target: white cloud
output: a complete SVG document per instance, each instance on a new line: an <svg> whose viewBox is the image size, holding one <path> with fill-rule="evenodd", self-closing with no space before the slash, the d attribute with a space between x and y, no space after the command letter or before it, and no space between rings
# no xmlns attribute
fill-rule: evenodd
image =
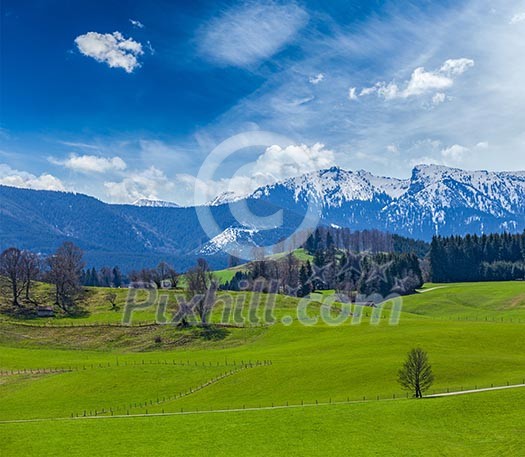
<svg viewBox="0 0 525 457"><path fill-rule="evenodd" d="M30 173L13 169L5 164L0 164L0 184L13 187L26 188L38 190L47 190L64 191L65 187L59 179L47 173L44 173L39 176L34 175Z"/></svg>
<svg viewBox="0 0 525 457"><path fill-rule="evenodd" d="M387 146L387 151L391 153L395 154L399 153L399 148L395 144L391 144Z"/></svg>
<svg viewBox="0 0 525 457"><path fill-rule="evenodd" d="M331 167L336 163L333 151L324 148L324 145L317 143L310 147L303 144L283 147L275 145L268 147L253 163L242 166L232 177L207 182L203 182L188 174L179 174L176 178L179 190L182 185L187 193L193 195L194 188L198 185L199 194L208 196L208 201L225 192L232 192L237 195L248 195L259 187L277 182L290 177L299 176L314 171ZM202 205L205 201L190 202Z"/></svg>
<svg viewBox="0 0 525 457"><path fill-rule="evenodd" d="M306 23L308 19L308 14L298 6L294 4L282 5L271 2L265 4L249 3L239 7L232 7L216 18L204 25L198 33L199 49L202 55L220 64L241 67L245 67L253 65L272 56L284 47Z"/></svg>
<svg viewBox="0 0 525 457"><path fill-rule="evenodd" d="M105 63L112 68L123 68L127 73L131 73L137 68L141 66L137 57L144 54L141 44L131 38L125 39L123 35L118 32L102 34L95 32L89 32L76 38L75 42L79 50L83 55L94 58L96 61Z"/></svg>
<svg viewBox="0 0 525 457"><path fill-rule="evenodd" d="M432 101L433 105L438 105L445 102L446 98L446 94L442 93L443 92L438 92L432 97Z"/></svg>
<svg viewBox="0 0 525 457"><path fill-rule="evenodd" d="M351 100L357 100L358 97L356 91L358 90L354 87L353 87L349 89L348 94L348 98Z"/></svg>
<svg viewBox="0 0 525 457"><path fill-rule="evenodd" d="M331 150L325 149L323 144L317 143L310 147L305 145L291 145L284 148L276 145L269 147L256 161L253 167L256 175L268 180L268 182L280 180L292 176L296 176L313 171L329 167L334 164L334 154Z"/></svg>
<svg viewBox="0 0 525 457"><path fill-rule="evenodd" d="M137 28L139 28L141 29L145 27L144 24L139 21L140 20L135 20L130 18L129 20L132 25Z"/></svg>
<svg viewBox="0 0 525 457"><path fill-rule="evenodd" d="M162 196L173 190L174 184L167 178L163 172L153 166L145 170L131 173L130 173L120 182L109 181L104 183L106 193L112 201L123 203L130 203L142 198L149 199L158 199Z"/></svg>
<svg viewBox="0 0 525 457"><path fill-rule="evenodd" d="M411 97L423 95L431 91L440 91L450 88L454 83L454 77L462 74L474 65L473 59L460 58L462 59L447 59L437 71L426 71L424 67L418 67L413 71L410 79L406 81L403 89L394 81L388 83L383 81L377 83L373 86L361 90L360 96L364 96L376 93L385 100L404 99ZM433 99L434 104L443 102L445 95L441 92L434 96L435 100Z"/></svg>
<svg viewBox="0 0 525 457"><path fill-rule="evenodd" d="M440 140L426 139L417 142L406 149L406 153L411 158L409 162L410 166L425 164L432 164L448 166L463 166L471 157L472 148L457 144L453 144L450 146L444 145Z"/></svg>
<svg viewBox="0 0 525 457"><path fill-rule="evenodd" d="M474 66L474 60L465 58L458 59L450 59L446 60L442 66L439 71L442 73L449 75L461 75L470 68Z"/></svg>
<svg viewBox="0 0 525 457"><path fill-rule="evenodd" d="M274 131L296 138L307 144L322 140L337 152L338 164L349 169L366 168L376 174L410 176L410 160L419 157L429 157L442 161L441 150L454 144L464 145L472 149L460 166L472 169L525 169L525 93L523 89L524 59L519 58L525 50L525 21L515 26L507 25L513 14L524 10L513 1L498 3L498 12L490 14L494 0L468 0L463 2L432 2L423 7L420 2L411 2L410 13L398 2L389 2L384 15L373 17L344 29L335 24L331 35L301 33L297 43L301 50L291 62L285 58L279 61L276 72L265 73L265 82L260 88L244 98L199 133L216 143L232 132L242 131L247 120L253 121L259 129ZM472 60L476 64L461 75L450 75L454 85L445 89L430 89L419 97L399 98L386 103L374 83L381 81L397 85L400 93L406 88L414 69L424 67L427 71L450 77L440 69L462 67L445 62L462 58ZM303 105L293 113L275 108L276 102L311 93L312 87L307 77L322 70L328 77L316 87L316 102ZM363 151L390 158L387 166L356 160L349 151ZM425 138L438 139L442 144L434 149L410 150L412 145ZM350 85L355 86L360 97L368 96L365 103L346 102ZM436 93L445 93L446 101L433 110L432 99ZM387 144L397 144L403 153L393 157L386 149ZM489 142L490 148L483 150L474 147L480 141Z"/></svg>
<svg viewBox="0 0 525 457"><path fill-rule="evenodd" d="M484 141L485 142L480 142L476 144L476 148L483 149L487 149L489 147L489 143Z"/></svg>
<svg viewBox="0 0 525 457"><path fill-rule="evenodd" d="M323 73L318 73L318 74L309 78L309 82L314 85L316 85L323 81L325 76Z"/></svg>
<svg viewBox="0 0 525 457"><path fill-rule="evenodd" d="M387 100L394 99L394 98L403 97L400 93L399 88L396 84L392 82L387 84L383 82L377 85L377 92L379 96L381 96Z"/></svg>
<svg viewBox="0 0 525 457"><path fill-rule="evenodd" d="M49 158L49 162L63 166L74 171L86 173L104 173L114 171L121 171L126 169L127 165L121 158L117 156L109 158L91 155L82 155L70 154L68 158L64 160L58 160L54 158Z"/></svg>
<svg viewBox="0 0 525 457"><path fill-rule="evenodd" d="M514 25L525 21L525 12L520 12L522 13L518 13L514 14L510 21L510 24Z"/></svg>
<svg viewBox="0 0 525 457"><path fill-rule="evenodd" d="M448 88L453 85L453 80L448 76L435 72L428 72L422 67L421 67L414 70L406 88L401 94L401 97L406 98L408 97L421 95L432 90L439 90Z"/></svg>
<svg viewBox="0 0 525 457"><path fill-rule="evenodd" d="M360 93L359 96L365 96L370 95L376 92L377 92L377 87L369 87L367 88L363 88Z"/></svg>
<svg viewBox="0 0 525 457"><path fill-rule="evenodd" d="M463 146L456 144L442 150L441 154L445 162L459 163L462 162L466 154L471 151Z"/></svg>
<svg viewBox="0 0 525 457"><path fill-rule="evenodd" d="M409 162L410 167L414 167L418 165L425 164L441 165L444 163L443 162L433 157L427 156L421 156L411 159Z"/></svg>

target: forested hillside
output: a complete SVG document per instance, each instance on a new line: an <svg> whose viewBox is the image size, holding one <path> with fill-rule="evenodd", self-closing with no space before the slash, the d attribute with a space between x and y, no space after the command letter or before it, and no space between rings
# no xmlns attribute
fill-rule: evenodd
<svg viewBox="0 0 525 457"><path fill-rule="evenodd" d="M525 280L525 234L505 234L478 235L468 235L464 237L434 237L431 244L430 259L433 282L459 282Z"/></svg>

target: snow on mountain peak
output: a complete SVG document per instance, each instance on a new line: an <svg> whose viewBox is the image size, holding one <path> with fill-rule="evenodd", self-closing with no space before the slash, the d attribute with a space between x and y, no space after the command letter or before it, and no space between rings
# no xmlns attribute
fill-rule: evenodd
<svg viewBox="0 0 525 457"><path fill-rule="evenodd" d="M263 187L255 191L251 196L258 198L269 195L274 189L281 187L293 191L295 201L312 199L326 207L340 207L344 202L359 201L373 201L380 196L394 198L401 196L408 188L408 180L375 176L368 172L364 171L353 172L336 167L313 172L297 177L290 178L277 184Z"/></svg>
<svg viewBox="0 0 525 457"><path fill-rule="evenodd" d="M232 191L227 191L222 193L217 196L206 205L211 206L218 206L224 204L231 203L246 197L246 195L242 195Z"/></svg>
<svg viewBox="0 0 525 457"><path fill-rule="evenodd" d="M240 243L247 243L256 246L255 242L253 240L254 235L258 233L258 231L254 229L241 228L237 227L229 227L211 239L199 250L199 254L208 255L216 254L222 251L227 251L236 247Z"/></svg>
<svg viewBox="0 0 525 457"><path fill-rule="evenodd" d="M137 200L132 203L133 206L146 207L154 207L171 208L175 208L179 207L179 205L173 202L151 199L142 198Z"/></svg>
<svg viewBox="0 0 525 457"><path fill-rule="evenodd" d="M421 230L432 230L438 234L441 227L461 223L471 225L485 217L503 221L510 226L525 228L525 172L508 172L470 171L431 164L415 166L409 179L402 179L378 176L364 170L350 171L335 167L312 172L259 188L246 198L268 200L275 205L284 205L289 208L311 201L319 206L323 218L330 222L337 221L338 225L344 224L357 225L382 220L387 224L386 231L402 226L409 234ZM231 195L222 195L217 204L238 199L243 197Z"/></svg>

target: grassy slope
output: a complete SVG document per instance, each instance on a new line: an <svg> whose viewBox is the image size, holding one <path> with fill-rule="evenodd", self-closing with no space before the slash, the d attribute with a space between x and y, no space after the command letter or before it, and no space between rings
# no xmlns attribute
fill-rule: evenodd
<svg viewBox="0 0 525 457"><path fill-rule="evenodd" d="M467 283L453 284L427 284L423 290L430 290L426 293L404 297L404 310L411 313L447 319L467 318L481 320L503 320L508 322L512 319L525 322L525 282L520 281L504 282Z"/></svg>
<svg viewBox="0 0 525 457"><path fill-rule="evenodd" d="M18 321L30 325L46 325L46 324L67 326L93 324L117 324L121 323L129 295L136 293L133 303L139 305L132 311L132 324L145 324L158 322L159 317L163 316L169 321L177 309L177 300L186 299L185 292L180 289L172 290L146 291L142 290L131 292L127 289L93 288L86 288L87 292L83 301L84 315L75 317L70 317L66 315L58 315L53 318L36 318ZM211 319L221 322L225 303L232 303L227 297L232 297L236 300L241 299L244 305L243 317L248 320L249 314L247 305L261 303L261 307L270 300L268 295L249 292L238 293L232 292L217 292L218 303ZM273 295L276 310L295 309L298 302L297 298L281 295ZM159 316L157 306L142 306L142 304L162 296L166 296L167 307L164 313ZM116 299L117 309L113 310L105 298L109 292L117 295ZM40 296L45 298L49 288L46 284L40 284ZM234 322L232 314L230 321ZM263 317L260 312L258 317Z"/></svg>
<svg viewBox="0 0 525 457"><path fill-rule="evenodd" d="M404 309L418 314L403 313L399 326L389 326L385 320L375 327L366 320L360 325L303 327L296 322L289 327L279 324L266 329L235 329L226 340L210 343L201 342L157 348L145 346L131 348L149 352L129 352L129 342L138 337L126 335L124 345L109 344L104 334L115 329L71 329L67 338L64 329L35 329L39 332L53 332L55 350L51 341L37 338L33 329L0 325L0 369L50 367L88 366L85 371L49 375L0 377L0 418L65 417L88 408L115 408L124 403L149 402L148 411L173 411L247 406L254 407L278 404L350 399L385 397L400 393L394 377L407 351L417 344L429 351L436 376L436 390L522 382L525 372L525 326L516 322L522 312L521 295L525 290L524 283L490 283L478 285L454 285L406 298ZM402 434L402 443L410 434L411 424L384 423L381 433L372 433L370 424L388 418L404 423L413 419L406 408L420 408L418 403L387 403L338 407L328 410L267 411L229 416L236 419L203 416L137 419L145 443L148 427L159 427L150 439L163 440L168 427L210 428L209 444L242 455L223 435L215 433L225 421L230 432L241 427L248 416L251 443L257 443L273 431L257 424L274 423L283 438L295 429L304 436L294 441L294 447L304 451L296 455L316 455L319 434L310 422L340 431L344 445L364 446L364 441L344 435L366 423L365 434L379 446L388 446L396 431ZM47 423L10 425L0 425L15 444L21 437L21 430L35 431L57 443L61 435L80 426L83 433L96 435L102 426L112 436L122 436L123 422L115 421L101 423L53 423L52 430ZM217 364L245 360L273 360L273 365L247 369L183 398L156 405L156 398L201 384L225 370ZM449 433L460 444L459 434L479 433L479 429L468 424L466 412L445 406L442 411L431 409L425 413L432 417L430 427L442 427L449 422L460 428ZM462 314L469 310L471 318L481 310L495 316L515 315L514 322L446 320L458 308ZM509 416L517 412L519 397L497 392L493 397L510 399L502 407ZM484 407L477 395L469 399L432 401L427 404L468 404L472 408ZM291 314L296 300L279 297L277 315ZM491 421L512 427L511 419L490 409ZM190 360L190 366L147 365L151 362L167 362ZM99 341L89 351L77 342L85 339ZM64 349L69 344L76 344L85 350ZM423 434L417 445L424 446L427 436ZM272 440L268 440L267 451L273 453ZM100 337L84 334L94 330L100 333ZM133 412L145 412L145 406L134 408ZM341 454L341 447L334 447L333 455ZM97 441L101 445L108 442L102 435ZM282 450L294 455L291 447ZM165 327L164 332L178 332ZM488 446L490 440L480 439Z"/></svg>
<svg viewBox="0 0 525 457"><path fill-rule="evenodd" d="M236 272L241 271L245 271L249 270L250 266L250 261L248 263L233 267L220 270L214 271L214 275L218 278L221 284L224 284L232 279ZM293 251L293 254L298 261L304 262L308 261L313 261L313 256L306 252L306 250L302 248ZM268 256L267 259L272 260L277 260L284 257L289 253L281 253Z"/></svg>
<svg viewBox="0 0 525 457"><path fill-rule="evenodd" d="M508 407L525 402L525 390L483 393L467 396L415 401L406 400L293 409L220 413L159 417L107 419L9 424L1 424L3 457L19 456L23 448L25 455L52 456L60 455L83 456L88 448L92 454L123 456L163 455L212 456L334 456L349 455L440 456L444 455L479 456L522 455L525 448L525 428L521 409Z"/></svg>
<svg viewBox="0 0 525 457"><path fill-rule="evenodd" d="M254 368L238 374L190 396L162 405L168 411L175 411L182 407L186 409L253 406L276 404L309 402L368 397L401 395L396 380L396 373L407 351L415 345L421 345L430 353L436 375L436 389L455 388L521 382L525 373L525 343L523 336L524 325L480 322L435 321L418 318L403 318L399 326L391 327L384 322L375 327L365 323L358 326L349 325L332 328L326 326L304 327L296 323L289 327L277 325L266 330L257 337L242 345L209 348L189 347L167 352L119 353L120 364L145 361L187 360L214 364L225 361L272 360L273 365ZM71 392L72 397L59 412L64 417L76 411L70 406L91 398L90 384L96 382L101 388L99 397L93 399L100 407L115 406L109 402L103 388L119 378L123 368L113 367L117 353L96 351L40 350L15 346L3 348L0 359L2 367L26 368L31 367L61 367L78 366L80 358L82 364L113 364L110 368L76 373L65 373L19 385L16 391L5 385L0 388L2 396L9 406L10 418L23 413L26 401L39 393L50 401L60 402L65 394L60 387L72 378L77 379L79 388ZM138 379L143 400L156 400L159 387L145 376L142 382ZM27 410L29 417L40 417L48 411L42 402ZM127 384L127 375L124 371L123 383ZM149 411L160 410L153 405ZM130 401L137 398L133 395L129 395Z"/></svg>
<svg viewBox="0 0 525 457"><path fill-rule="evenodd" d="M452 284L426 284L423 289L429 292L403 297L403 310L411 314L449 320L466 319L484 321L525 322L525 281L470 283ZM88 292L85 299L85 307L89 312L86 316L73 318L63 317L53 319L43 318L33 319L28 323L41 324L49 323L63 325L99 323L121 323L123 310L129 291L125 289L87 288ZM133 323L153 323L157 317L155 307L137 309L133 314ZM168 306L166 315L168 319L176 308L176 296L183 297L185 292L181 290L159 291L159 294L168 294ZM276 310L290 309L295 308L298 300L280 295L276 299ZM109 292L116 293L118 310L114 311L104 298ZM139 291L135 302L140 303L147 299L147 292ZM47 285L40 285L39 296L44 297L48 294ZM219 320L223 309L221 304L215 312L214 319ZM252 301L254 294L245 291L246 301ZM224 270L219 273L226 278L233 270ZM224 297L227 293L219 293L219 298ZM328 294L333 291L322 291ZM268 298L263 295L263 300Z"/></svg>

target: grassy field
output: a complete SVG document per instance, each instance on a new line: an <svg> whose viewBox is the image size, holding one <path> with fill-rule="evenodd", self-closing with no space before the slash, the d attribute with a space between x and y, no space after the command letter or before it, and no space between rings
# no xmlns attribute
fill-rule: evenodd
<svg viewBox="0 0 525 457"><path fill-rule="evenodd" d="M397 384L396 375L408 349L421 345L429 354L437 378L433 390L440 391L523 383L525 375L525 282L476 284L426 285L424 293L404 298L404 307L398 325L389 325L388 311L376 326L371 324L368 308L359 326L349 321L337 327L320 322L305 327L295 317L296 299L279 296L275 304L276 325L225 329L223 334L211 339L199 329L180 330L171 326L42 328L5 322L0 322L0 422L22 419L47 419L39 422L0 423L2 455L64 455L81 455L87 442L100 448L99 455L142 455L153 450L164 456L176 451L189 455L344 455L350 449L361 455L521 455L515 450L524 450L522 408L525 390L491 392L451 398L408 400ZM367 403L188 415L112 418L111 414L154 414L267 407L363 400ZM93 290L88 306L90 313L78 320L57 319L61 324L103 322L111 315L120 315L98 300L106 291ZM155 320L155 309L140 310L142 320ZM308 311L312 317L320 310L313 305ZM46 437L40 441L23 439L28 436ZM97 419L82 418L97 413Z"/></svg>
<svg viewBox="0 0 525 457"><path fill-rule="evenodd" d="M452 319L462 318L482 320L515 321L525 322L525 282L520 281L504 282L467 283L455 284L426 284L424 288L427 292L410 296L404 297L404 310L411 313L437 318Z"/></svg>
<svg viewBox="0 0 525 457"><path fill-rule="evenodd" d="M152 417L105 418L1 424L2 436L2 456L9 457L22 455L54 456L58 455L85 456L87 451L97 455L132 456L154 455L219 456L327 456L358 455L431 456L520 456L525 448L525 429L522 410L508 405L523 405L525 394L524 390L481 393L473 395L415 401L404 400L298 408Z"/></svg>

